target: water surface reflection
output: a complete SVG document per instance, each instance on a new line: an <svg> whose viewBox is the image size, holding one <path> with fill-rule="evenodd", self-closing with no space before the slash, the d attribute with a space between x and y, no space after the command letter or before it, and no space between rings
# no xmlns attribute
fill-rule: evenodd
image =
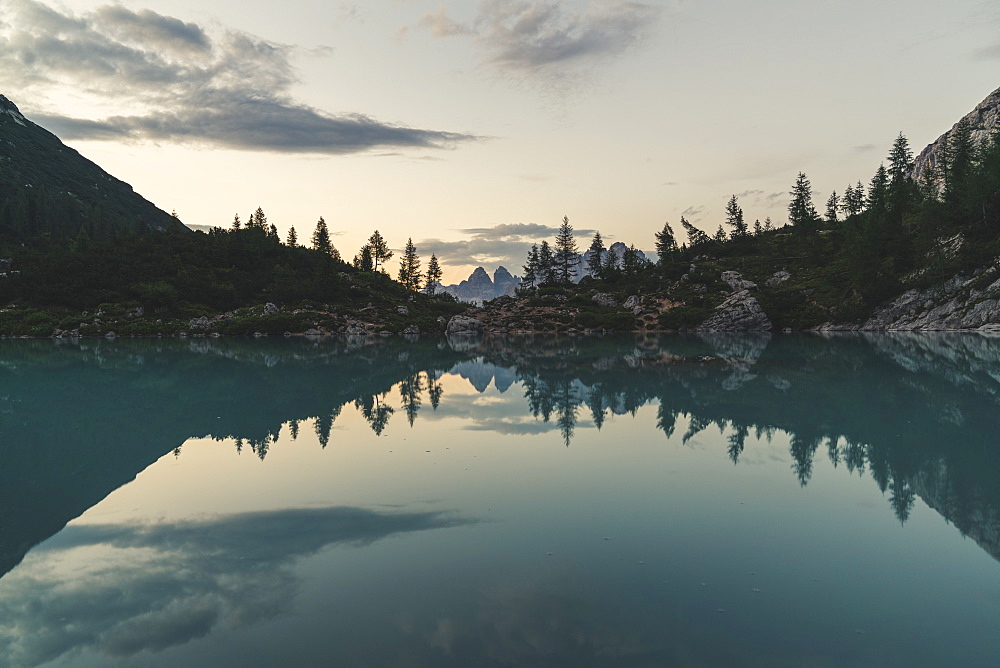
<svg viewBox="0 0 1000 668"><path fill-rule="evenodd" d="M497 338L459 342L344 341L0 341L0 608L0 664L29 665L67 659L84 665L134 657L149 665L218 659L264 665L288 660L353 663L632 665L730 663L753 653L759 665L810 661L895 663L903 637L928 620L919 602L873 603L865 589L884 585L886 596L915 596L916 583L966 611L966 634L996 627L1000 614L1000 583L995 562L984 565L934 533L927 517L891 536L882 521L909 524L921 501L996 560L1000 558L1000 339L974 335L870 335L792 336L716 334L624 339ZM835 588L809 594L785 579L825 561ZM988 595L974 606L940 576L940 564L959 569ZM955 650L926 632L908 656L955 658ZM820 640L823 623L859 631L850 643ZM842 504L871 494L884 499L880 515ZM972 662L1000 648L986 637L962 650ZM875 585L869 580L894 571L894 560L907 562L911 575ZM851 529L821 518L832 505ZM808 622L798 607L822 599ZM847 568L853 558L869 564L866 574ZM880 610L889 621L855 619ZM883 634L871 639L864 628L878 625ZM776 538L763 543L750 527Z"/></svg>

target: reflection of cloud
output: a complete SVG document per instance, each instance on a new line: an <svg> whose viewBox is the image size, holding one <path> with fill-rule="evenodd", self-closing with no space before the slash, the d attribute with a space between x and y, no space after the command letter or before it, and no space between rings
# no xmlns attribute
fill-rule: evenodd
<svg viewBox="0 0 1000 668"><path fill-rule="evenodd" d="M65 138L150 140L198 143L239 149L338 154L362 151L376 147L442 147L474 138L463 134L417 129L381 122L359 114L332 116L293 100L288 92L296 80L290 59L298 50L230 29L214 39L202 27L148 10L135 12L121 6L105 6L81 15L60 12L34 0L18 0L0 13L0 84L46 91L70 87L124 107L143 110L139 115L119 115L96 121L60 115L33 115Z"/></svg>
<svg viewBox="0 0 1000 668"><path fill-rule="evenodd" d="M1000 44L996 44L988 47L979 48L974 50L973 55L974 59L983 60L1000 59Z"/></svg>
<svg viewBox="0 0 1000 668"><path fill-rule="evenodd" d="M444 653L449 665L667 665L664 649L673 633L669 628L652 633L640 613L603 605L595 587L566 574L544 571L535 575L499 582L481 595L479 607L470 614L459 617L444 617L408 630L422 639L429 647Z"/></svg>
<svg viewBox="0 0 1000 668"><path fill-rule="evenodd" d="M295 595L296 578L286 569L292 561L335 544L361 546L395 534L456 526L470 522L438 512L408 513L383 513L361 508L339 507L247 513L208 520L140 526L102 525L72 525L30 554L23 564L4 578L0 587L0 665L36 665L88 647L112 657L123 658L145 651L157 651L205 636L219 624L240 628L286 611ZM73 580L62 581L62 573L73 572Z"/></svg>

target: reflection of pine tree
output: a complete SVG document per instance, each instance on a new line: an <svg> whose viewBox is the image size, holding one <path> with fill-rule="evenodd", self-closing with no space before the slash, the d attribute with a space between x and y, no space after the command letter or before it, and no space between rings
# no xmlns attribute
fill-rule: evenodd
<svg viewBox="0 0 1000 668"><path fill-rule="evenodd" d="M686 444L693 438L708 427L714 423L711 419L692 415L690 420L689 427L687 431L682 438L682 443Z"/></svg>
<svg viewBox="0 0 1000 668"><path fill-rule="evenodd" d="M235 442L235 444L236 450L238 455L242 453L243 445L244 445L243 440L242 438L237 438Z"/></svg>
<svg viewBox="0 0 1000 668"><path fill-rule="evenodd" d="M587 399L587 404L591 411L593 421L597 429L600 430L604 423L607 411L607 395L602 385L598 383L591 391Z"/></svg>
<svg viewBox="0 0 1000 668"><path fill-rule="evenodd" d="M791 453L793 460L792 467L798 478L800 485L805 486L811 478L813 467L813 457L820 444L820 438L808 435L792 433L791 438Z"/></svg>
<svg viewBox="0 0 1000 668"><path fill-rule="evenodd" d="M402 400L402 405L410 426L413 425L421 404L421 396L424 389L422 374L416 373L401 382L399 386Z"/></svg>
<svg viewBox="0 0 1000 668"><path fill-rule="evenodd" d="M657 415L657 427L665 433L668 439L673 436L676 426L676 422L679 415L678 411L670 408L666 405L665 400L660 400Z"/></svg>
<svg viewBox="0 0 1000 668"><path fill-rule="evenodd" d="M902 523L906 522L914 504L916 494L905 479L899 477L893 476L890 486L890 502L897 518Z"/></svg>
<svg viewBox="0 0 1000 668"><path fill-rule="evenodd" d="M377 436L380 436L386 427L394 411L386 402L386 393L380 395L373 395L361 398L355 401L355 405L359 410Z"/></svg>
<svg viewBox="0 0 1000 668"><path fill-rule="evenodd" d="M297 439L299 431L299 420L294 419L289 422L290 432L293 441Z"/></svg>
<svg viewBox="0 0 1000 668"><path fill-rule="evenodd" d="M558 408L558 417L557 422L565 444L568 447L574 434L576 421L576 415L577 409L581 402L572 390L572 381L567 380L560 383L557 389L556 400L556 404Z"/></svg>
<svg viewBox="0 0 1000 668"><path fill-rule="evenodd" d="M329 415L321 415L316 417L314 425L314 429L319 441L321 448L325 449L328 445L333 423L333 418Z"/></svg>
<svg viewBox="0 0 1000 668"><path fill-rule="evenodd" d="M739 458L745 448L745 441L749 433L749 427L741 425L736 427L734 431L728 436L728 455L733 464L738 464Z"/></svg>
<svg viewBox="0 0 1000 668"><path fill-rule="evenodd" d="M443 388L439 380L440 376L440 372L436 371L427 371L428 385L428 394L433 409L436 410L440 403L443 392Z"/></svg>

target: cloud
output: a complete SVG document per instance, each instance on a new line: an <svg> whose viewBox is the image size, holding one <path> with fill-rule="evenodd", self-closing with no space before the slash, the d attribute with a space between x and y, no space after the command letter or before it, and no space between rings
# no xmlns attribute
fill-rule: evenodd
<svg viewBox="0 0 1000 668"><path fill-rule="evenodd" d="M463 240L449 241L433 238L420 241L417 245L424 254L434 253L441 262L451 264L468 265L472 264L491 265L499 264L505 266L514 273L518 273L532 244L539 243L544 239L552 239L558 231L558 226L523 224L501 224L488 228L464 228L457 231L472 238ZM576 229L574 232L579 246L584 244L583 239L594 234L593 229Z"/></svg>
<svg viewBox="0 0 1000 668"><path fill-rule="evenodd" d="M271 618L291 607L298 582L289 568L294 561L330 545L362 546L402 533L458 526L471 522L439 512L379 512L363 508L333 507L247 513L192 522L146 525L73 525L34 550L24 563L5 577L0 602L0 662L4 665L38 665L88 647L118 660L146 651L158 651L206 636L217 626L244 627ZM80 566L77 550L101 550L102 559L88 559ZM68 583L61 578L68 563L80 577Z"/></svg>
<svg viewBox="0 0 1000 668"><path fill-rule="evenodd" d="M485 54L485 61L501 71L533 75L549 75L573 65L592 65L595 61L618 56L643 38L662 13L661 8L638 2L612 2L591 5L586 12L566 12L558 2L534 1L488 0L482 3L476 17L468 24L459 23L448 17L444 7L423 17L420 26L429 29L436 38L472 36Z"/></svg>
<svg viewBox="0 0 1000 668"><path fill-rule="evenodd" d="M689 222L694 223L701 221L701 217L705 212L707 208L703 205L699 205L695 206L691 206L685 209L680 215L689 221Z"/></svg>
<svg viewBox="0 0 1000 668"><path fill-rule="evenodd" d="M348 154L376 148L443 148L478 138L462 133L421 129L379 121L363 114L331 115L294 100L288 92L296 80L292 59L301 50L231 30L212 37L202 27L148 10L133 11L121 6L107 6L79 15L62 13L34 0L14 0L0 16L0 82L4 87L42 93L70 88L133 112L96 120L59 112L33 116L67 139L92 139L181 142L236 149L329 154Z"/></svg>
<svg viewBox="0 0 1000 668"><path fill-rule="evenodd" d="M853 151L860 153L868 153L877 150L878 146L874 144L865 144L853 147Z"/></svg>
<svg viewBox="0 0 1000 668"><path fill-rule="evenodd" d="M767 193L759 189L749 189L737 194L735 196L750 206L769 208L782 207L789 194L782 192Z"/></svg>
<svg viewBox="0 0 1000 668"><path fill-rule="evenodd" d="M979 60L985 60L1000 59L1000 44L996 44L988 47L979 48L973 51L973 58Z"/></svg>

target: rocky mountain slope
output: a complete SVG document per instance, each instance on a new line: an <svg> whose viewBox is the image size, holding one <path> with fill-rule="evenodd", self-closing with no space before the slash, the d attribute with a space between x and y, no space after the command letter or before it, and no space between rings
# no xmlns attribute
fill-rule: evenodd
<svg viewBox="0 0 1000 668"><path fill-rule="evenodd" d="M441 291L452 295L461 301L479 304L503 295L513 295L515 289L520 282L519 278L513 275L503 266L499 266L494 273L492 279L483 267L478 267L467 279L455 284L441 287Z"/></svg>
<svg viewBox="0 0 1000 668"><path fill-rule="evenodd" d="M962 119L969 124L973 146L978 147L984 143L992 131L1000 127L1000 87L993 92ZM927 169L936 169L939 165L950 134L955 129L954 125L950 130L941 135L938 139L924 148L914 161L913 178L919 181Z"/></svg>
<svg viewBox="0 0 1000 668"><path fill-rule="evenodd" d="M82 227L90 233L141 232L146 230L185 229L178 219L163 211L136 193L130 185L114 177L63 143L53 134L26 118L10 100L0 94L0 234L20 238L47 234L52 237L76 236Z"/></svg>

